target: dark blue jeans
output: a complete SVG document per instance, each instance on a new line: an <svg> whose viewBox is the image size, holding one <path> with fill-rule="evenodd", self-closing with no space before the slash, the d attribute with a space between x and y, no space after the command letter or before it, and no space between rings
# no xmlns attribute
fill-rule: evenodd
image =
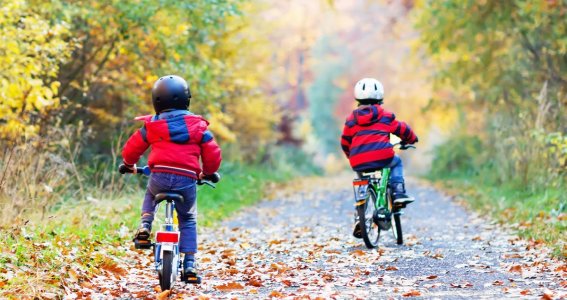
<svg viewBox="0 0 567 300"><path fill-rule="evenodd" d="M403 164L401 158L397 155L395 155L393 159L389 165L387 167L391 168L390 179L390 183L404 183L404 179Z"/></svg>
<svg viewBox="0 0 567 300"><path fill-rule="evenodd" d="M196 219L197 215L196 194L196 180L189 177L175 174L165 173L152 173L149 180L146 193L142 207L142 219L153 222L156 206L154 202L154 198L156 194L164 192L175 192L180 194L184 197L184 202L175 202L175 208L177 212L178 222L180 233L179 251L183 253L196 253L197 249L197 242Z"/></svg>

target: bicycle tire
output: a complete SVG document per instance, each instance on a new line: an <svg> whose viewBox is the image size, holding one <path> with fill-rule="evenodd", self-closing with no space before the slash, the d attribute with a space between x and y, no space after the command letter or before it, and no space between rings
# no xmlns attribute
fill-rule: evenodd
<svg viewBox="0 0 567 300"><path fill-rule="evenodd" d="M394 219L395 226L393 226L393 231L394 229L396 233L395 235L396 241L398 245L402 245L403 243L403 235L401 221L401 215L397 213L394 213L393 216L393 221Z"/></svg>
<svg viewBox="0 0 567 300"><path fill-rule="evenodd" d="M159 275L160 286L163 291L170 290L175 279L176 274L173 274L173 255L174 255L172 251L164 251L162 259L162 271Z"/></svg>
<svg viewBox="0 0 567 300"><path fill-rule="evenodd" d="M380 230L374 222L373 217L373 213L376 208L375 204L376 202L376 196L375 192L373 188L369 187L369 196L367 200L363 205L357 206L358 220L361 227L362 234L362 238L367 248L372 249L377 247L380 236ZM369 215L367 212L367 209L369 205L373 208ZM376 231L376 236L375 238L368 233L374 231Z"/></svg>
<svg viewBox="0 0 567 300"><path fill-rule="evenodd" d="M401 222L401 216L399 213L399 209L394 209L393 204L391 190L389 187L387 190L387 200L389 204L390 209L392 213L392 220L394 223L392 227L392 231L397 244L402 246L403 242L403 234Z"/></svg>

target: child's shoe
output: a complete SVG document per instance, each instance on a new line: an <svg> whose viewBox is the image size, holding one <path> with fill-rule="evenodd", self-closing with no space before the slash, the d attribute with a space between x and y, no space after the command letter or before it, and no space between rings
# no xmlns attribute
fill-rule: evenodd
<svg viewBox="0 0 567 300"><path fill-rule="evenodd" d="M197 275L197 271L195 265L195 260L194 255L190 255L186 254L184 257L183 261L183 265L182 280L188 283L199 284L201 283L201 278Z"/></svg>
<svg viewBox="0 0 567 300"><path fill-rule="evenodd" d="M146 221L142 221L139 226L135 234L134 240L137 240L146 241L150 239L151 229L151 223L150 223Z"/></svg>
<svg viewBox="0 0 567 300"><path fill-rule="evenodd" d="M359 222L357 221L355 224L353 232L353 235L354 237L359 239L362 238L362 230Z"/></svg>
<svg viewBox="0 0 567 300"><path fill-rule="evenodd" d="M414 198L407 195L406 192L404 183L393 183L392 186L392 193L393 201L394 205L406 205L410 203L414 202Z"/></svg>

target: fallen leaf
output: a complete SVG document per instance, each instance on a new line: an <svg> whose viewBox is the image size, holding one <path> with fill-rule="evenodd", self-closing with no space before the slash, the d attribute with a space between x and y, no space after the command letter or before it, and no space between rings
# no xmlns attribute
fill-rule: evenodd
<svg viewBox="0 0 567 300"><path fill-rule="evenodd" d="M358 250L355 250L351 252L350 251L350 255L357 256L362 256L366 254L366 252L360 249L356 249Z"/></svg>
<svg viewBox="0 0 567 300"><path fill-rule="evenodd" d="M529 295L532 293L528 290L523 290L519 292L521 293L519 294L524 295Z"/></svg>
<svg viewBox="0 0 567 300"><path fill-rule="evenodd" d="M401 296L406 297L416 297L421 296L421 292L420 292L416 290L412 290L412 291L405 293Z"/></svg>
<svg viewBox="0 0 567 300"><path fill-rule="evenodd" d="M263 286L262 282L258 279L255 279L254 278L250 279L247 283L247 285L252 286L258 287L262 287Z"/></svg>
<svg viewBox="0 0 567 300"><path fill-rule="evenodd" d="M430 280L438 278L438 276L436 275L430 275L426 277L426 278Z"/></svg>
<svg viewBox="0 0 567 300"><path fill-rule="evenodd" d="M73 283L77 283L78 281L78 277L77 273L73 269L69 269L68 272L69 277L68 280Z"/></svg>
<svg viewBox="0 0 567 300"><path fill-rule="evenodd" d="M162 292L157 295L156 298L158 300L164 300L168 298L171 293L171 291L170 290L166 290Z"/></svg>
<svg viewBox="0 0 567 300"><path fill-rule="evenodd" d="M93 284L87 281L84 281L80 283L81 287L89 289L91 289L95 286Z"/></svg>
<svg viewBox="0 0 567 300"><path fill-rule="evenodd" d="M545 300L553 300L553 294L552 294L545 292L544 292L540 299Z"/></svg>
<svg viewBox="0 0 567 300"><path fill-rule="evenodd" d="M234 282L229 282L231 283L226 283L222 285L219 285L214 287L216 290L223 291L239 290L244 288L241 284Z"/></svg>
<svg viewBox="0 0 567 300"><path fill-rule="evenodd" d="M101 268L117 275L123 276L127 274L129 273L124 269L118 266L117 264L113 263L104 263L101 267Z"/></svg>
<svg viewBox="0 0 567 300"><path fill-rule="evenodd" d="M387 271L395 271L400 270L395 266L389 266L384 269Z"/></svg>
<svg viewBox="0 0 567 300"><path fill-rule="evenodd" d="M279 298L283 298L284 296L283 294L277 291L272 291L269 295L269 297Z"/></svg>
<svg viewBox="0 0 567 300"><path fill-rule="evenodd" d="M510 267L509 271L511 272L515 272L520 273L522 272L522 267L519 265L513 265L515 266Z"/></svg>

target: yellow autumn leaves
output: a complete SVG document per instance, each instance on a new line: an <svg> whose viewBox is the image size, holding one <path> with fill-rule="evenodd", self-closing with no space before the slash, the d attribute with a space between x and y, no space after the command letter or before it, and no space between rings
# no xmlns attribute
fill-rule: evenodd
<svg viewBox="0 0 567 300"><path fill-rule="evenodd" d="M28 5L25 1L17 0L6 0L0 8L0 138L16 139L22 136L35 134L38 130L37 121L41 115L59 104L57 94L59 83L55 79L60 64L69 57L71 50L65 39L69 35L68 28L63 24L50 25L48 21L29 11Z"/></svg>

